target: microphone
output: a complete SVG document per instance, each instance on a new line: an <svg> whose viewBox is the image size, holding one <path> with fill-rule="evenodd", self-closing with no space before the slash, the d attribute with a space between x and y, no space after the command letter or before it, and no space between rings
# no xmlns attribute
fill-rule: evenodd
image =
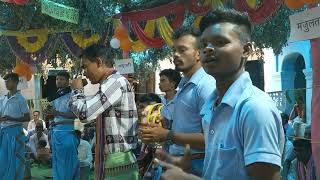
<svg viewBox="0 0 320 180"><path fill-rule="evenodd" d="M81 67L78 67L78 71L76 73L74 77L74 79L78 78L79 76L83 77L82 74ZM82 78L82 81L83 87L87 85L88 83L88 81L84 78Z"/></svg>
<svg viewBox="0 0 320 180"><path fill-rule="evenodd" d="M87 85L88 83L87 79L84 79L83 77L82 81L83 87Z"/></svg>

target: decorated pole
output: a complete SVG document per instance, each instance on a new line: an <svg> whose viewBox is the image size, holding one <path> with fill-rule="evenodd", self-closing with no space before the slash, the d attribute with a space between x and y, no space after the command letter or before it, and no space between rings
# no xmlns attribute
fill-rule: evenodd
<svg viewBox="0 0 320 180"><path fill-rule="evenodd" d="M318 172L317 176L320 176L320 132L318 128L320 127L320 118L319 120L320 114L320 38L316 38L318 39L312 39L311 42L312 65L312 75L313 79L312 86L312 97L311 118L311 122L312 128L311 126L312 145L313 159L314 157L316 163L315 164Z"/></svg>
<svg viewBox="0 0 320 180"><path fill-rule="evenodd" d="M35 94L34 108L35 110L42 111L40 100L41 98L41 91L40 93L41 87L41 74L37 72L39 71L36 67L36 69L34 73L34 96Z"/></svg>
<svg viewBox="0 0 320 180"><path fill-rule="evenodd" d="M291 32L290 36L289 41L296 41L310 39L311 49L312 71L312 89L311 112L311 135L312 151L312 155L315 161L316 170L319 177L320 169L320 132L318 129L320 125L320 69L320 40L318 26L319 28L319 18L320 8L315 5L320 1L318 0L298 0L300 1L292 0L284 0L287 6L292 9L297 9L302 8L306 3L309 7L309 9L305 11L297 13L294 15L290 16Z"/></svg>
<svg viewBox="0 0 320 180"><path fill-rule="evenodd" d="M312 151L312 155L315 161L317 176L318 178L320 175L320 132L318 129L320 126L320 118L319 120L320 114L320 38L310 39L311 47L312 69L312 94L311 115L311 135ZM316 3L319 2L315 0L312 5L311 3L310 5L310 9L312 7L316 7Z"/></svg>

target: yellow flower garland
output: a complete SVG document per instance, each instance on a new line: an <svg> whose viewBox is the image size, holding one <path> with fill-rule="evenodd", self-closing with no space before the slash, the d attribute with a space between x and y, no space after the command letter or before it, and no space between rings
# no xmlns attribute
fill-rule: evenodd
<svg viewBox="0 0 320 180"><path fill-rule="evenodd" d="M85 48L91 45L92 44L96 43L100 40L100 36L99 34L95 34L93 35L89 38L84 38L82 34L76 34L72 33L71 35L73 39L74 42L80 47L84 49Z"/></svg>
<svg viewBox="0 0 320 180"><path fill-rule="evenodd" d="M32 43L28 41L28 37L24 36L16 36L17 42L24 48L27 53L32 53L36 52L42 48L44 46L48 39L48 34L46 33L42 33L36 36L37 39L36 42Z"/></svg>

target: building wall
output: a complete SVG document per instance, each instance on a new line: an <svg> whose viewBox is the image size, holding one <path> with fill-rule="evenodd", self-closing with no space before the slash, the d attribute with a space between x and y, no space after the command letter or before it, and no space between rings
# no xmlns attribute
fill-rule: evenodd
<svg viewBox="0 0 320 180"><path fill-rule="evenodd" d="M286 112L289 113L294 103L294 96L291 90L295 88L294 82L296 74L294 71L294 66L296 61L299 56L302 56L304 61L305 67L303 70L303 73L305 77L306 85L304 88L306 88L306 93L305 97L306 103L306 116L307 122L310 122L311 110L311 102L312 92L311 88L312 84L312 69L311 48L310 41L297 41L299 42L290 43L282 49L282 53L276 56L273 54L272 49L264 49L265 54L264 58L265 62L264 66L265 72L265 88L266 92L281 91L288 90L290 96L293 102L286 107Z"/></svg>
<svg viewBox="0 0 320 180"><path fill-rule="evenodd" d="M159 74L162 70L172 68L170 69L175 69L175 68L174 64L169 60L171 59L165 59L161 61L160 62L159 64L160 66L156 72L154 73L156 73L155 76L155 93L158 94L164 94L160 91L159 86L160 78Z"/></svg>

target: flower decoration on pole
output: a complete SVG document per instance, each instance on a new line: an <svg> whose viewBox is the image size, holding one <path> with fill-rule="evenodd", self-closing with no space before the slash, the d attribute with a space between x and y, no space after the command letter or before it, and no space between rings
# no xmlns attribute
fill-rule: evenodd
<svg viewBox="0 0 320 180"><path fill-rule="evenodd" d="M111 38L110 45L111 47L115 49L118 49L120 47L120 43L119 39L115 38L113 38L112 40Z"/></svg>
<svg viewBox="0 0 320 180"><path fill-rule="evenodd" d="M121 41L122 40L126 39L128 36L128 31L124 26L120 24L120 25L117 26L115 30L114 35L117 39Z"/></svg>
<svg viewBox="0 0 320 180"><path fill-rule="evenodd" d="M132 48L132 43L129 39L129 37L128 30L121 24L119 24L116 28L114 34L115 38L110 41L110 45L114 48L115 48L118 47L118 40L120 42L120 46L119 46L123 51L129 52ZM114 47L113 46L114 44Z"/></svg>
<svg viewBox="0 0 320 180"><path fill-rule="evenodd" d="M128 52L132 49L132 45L131 41L127 38L120 41L120 48L125 51Z"/></svg>
<svg viewBox="0 0 320 180"><path fill-rule="evenodd" d="M17 64L13 71L13 72L18 74L20 76L24 76L28 82L29 81L32 79L32 71L29 65L25 63L21 63Z"/></svg>

